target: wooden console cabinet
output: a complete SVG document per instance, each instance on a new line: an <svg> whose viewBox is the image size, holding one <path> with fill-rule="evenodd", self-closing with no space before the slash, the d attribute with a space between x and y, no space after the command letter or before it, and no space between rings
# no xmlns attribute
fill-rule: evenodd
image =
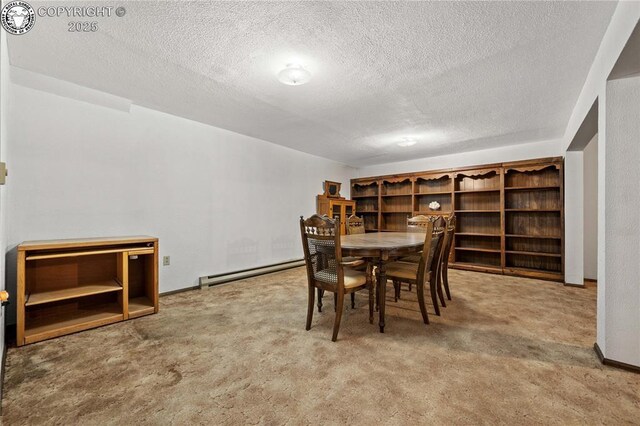
<svg viewBox="0 0 640 426"><path fill-rule="evenodd" d="M317 195L317 214L322 215L327 215L331 218L337 220L340 224L341 235L346 235L346 221L349 216L355 214L356 208L356 202L351 200L347 200L343 198L330 198L323 195Z"/></svg>
<svg viewBox="0 0 640 426"><path fill-rule="evenodd" d="M108 324L158 312L158 238L143 237L125 237L25 242L18 246L17 269L17 345L20 346Z"/></svg>

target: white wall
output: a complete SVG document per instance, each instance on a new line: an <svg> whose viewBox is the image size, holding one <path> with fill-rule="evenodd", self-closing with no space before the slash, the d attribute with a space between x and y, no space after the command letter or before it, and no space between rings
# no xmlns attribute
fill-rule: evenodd
<svg viewBox="0 0 640 426"><path fill-rule="evenodd" d="M597 212L598 206L598 195L597 191L598 177L598 136L596 134L583 151L583 159L584 221L584 230L583 234L584 248L583 258L584 266L584 278L588 279L597 280L597 259L598 243L597 232L598 216Z"/></svg>
<svg viewBox="0 0 640 426"><path fill-rule="evenodd" d="M171 255L171 265L160 269L160 292L197 285L200 276L302 258L298 217L315 213L315 195L322 192L322 182L326 179L345 183L343 195L349 197L349 180L356 172L350 167L253 138L133 105L129 112L104 107L13 84L12 88L9 136L11 152L11 203L8 213L9 228L8 242L11 249L24 240L99 236L150 235L160 238L160 256Z"/></svg>
<svg viewBox="0 0 640 426"><path fill-rule="evenodd" d="M398 173L404 173L449 168L462 167L503 162L524 160L538 158L559 156L563 153L560 140L550 140L483 150L436 157L424 158L400 162L390 163L363 167L358 170L358 177L375 176Z"/></svg>
<svg viewBox="0 0 640 426"><path fill-rule="evenodd" d="M565 191L564 197L565 217L565 282L574 285L584 285L583 244L583 234L584 230L583 219L584 214L583 199L584 194L583 189L583 151L567 151L565 155L564 173Z"/></svg>
<svg viewBox="0 0 640 426"><path fill-rule="evenodd" d="M562 142L563 152L568 149L584 119L596 99L600 97L599 102L599 108L602 108L606 82L609 75L640 18L640 1L620 1L617 5L601 44L586 79L567 126ZM598 128L603 129L600 122ZM598 115L603 115L601 110Z"/></svg>
<svg viewBox="0 0 640 426"><path fill-rule="evenodd" d="M565 150L569 147L585 117L596 99L598 100L598 209L597 207L598 223L597 279L598 283L597 314L597 343L605 358L625 362L624 360L616 358L616 354L628 347L624 341L611 338L612 330L618 328L635 328L636 335L640 334L640 321L637 316L639 309L620 311L621 307L611 303L608 293L624 291L627 286L637 286L637 281L624 282L618 281L608 283L609 272L607 268L609 261L609 247L617 245L609 233L607 211L621 206L607 206L609 182L611 172L606 166L611 162L606 158L610 149L608 145L607 80L609 75L640 19L640 2L623 1L618 3L575 106L563 138L563 146ZM637 360L634 365L640 365ZM564 244L571 244L568 240ZM640 352L636 347L636 354Z"/></svg>
<svg viewBox="0 0 640 426"><path fill-rule="evenodd" d="M629 364L640 366L640 218L640 194L636 185L640 180L640 120L640 77L634 77L607 82L606 121L606 167L607 171L605 200L607 225L606 252L606 291L605 296L607 323L605 331L606 357Z"/></svg>

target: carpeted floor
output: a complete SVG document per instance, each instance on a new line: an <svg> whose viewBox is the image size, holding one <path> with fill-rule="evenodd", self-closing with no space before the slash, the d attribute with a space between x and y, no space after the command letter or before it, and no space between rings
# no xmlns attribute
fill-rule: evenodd
<svg viewBox="0 0 640 426"><path fill-rule="evenodd" d="M8 349L2 416L5 424L336 424L640 424L640 375L601 366L592 349L595 338L595 288L575 289L554 283L459 271L450 272L453 299L439 318L431 313L431 326L422 325L414 291L403 291L399 304L388 299L386 334L379 334L377 325L369 325L366 294L357 295L357 308L344 314L338 342L330 342L334 314L331 294L324 296L325 312L315 313L312 330L304 331L307 292L305 271L301 268L202 291L191 291L162 298L159 314L19 348Z"/></svg>

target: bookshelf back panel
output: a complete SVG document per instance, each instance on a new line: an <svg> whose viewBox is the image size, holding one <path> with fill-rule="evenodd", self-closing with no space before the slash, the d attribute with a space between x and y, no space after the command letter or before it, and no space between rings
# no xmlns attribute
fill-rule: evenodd
<svg viewBox="0 0 640 426"><path fill-rule="evenodd" d="M560 186L560 177L559 170L557 170L555 166L550 166L538 171L532 171L522 172L514 170L508 170L505 175L505 187L530 187L553 186Z"/></svg>
<svg viewBox="0 0 640 426"><path fill-rule="evenodd" d="M383 182L382 189L382 195L394 195L411 194L412 182L408 179L401 182Z"/></svg>
<svg viewBox="0 0 640 426"><path fill-rule="evenodd" d="M559 187L558 189L536 190L510 191L505 191L505 209L561 209L562 207Z"/></svg>
<svg viewBox="0 0 640 426"><path fill-rule="evenodd" d="M500 253L477 252L467 251L457 251L455 254L455 262L475 264L480 266L484 266L501 267L501 257Z"/></svg>
<svg viewBox="0 0 640 426"><path fill-rule="evenodd" d="M412 201L411 194L407 196L383 197L381 205L383 212L401 212L410 214L412 210Z"/></svg>
<svg viewBox="0 0 640 426"><path fill-rule="evenodd" d="M486 174L478 176L466 176L462 174L458 175L455 180L455 191L461 191L486 190L489 189L500 189L500 175L496 172L490 172Z"/></svg>
<svg viewBox="0 0 640 426"><path fill-rule="evenodd" d="M440 192L451 191L452 179L447 176L438 179L433 179L429 180L420 178L417 178L415 182L415 192L419 193Z"/></svg>
<svg viewBox="0 0 640 426"><path fill-rule="evenodd" d="M369 185L358 185L356 184L352 186L351 195L352 197L365 196L378 196L378 183L374 183Z"/></svg>
<svg viewBox="0 0 640 426"><path fill-rule="evenodd" d="M378 209L378 199L376 198L365 198L361 199L358 199L356 203L356 210L357 212L366 211L377 211Z"/></svg>
<svg viewBox="0 0 640 426"><path fill-rule="evenodd" d="M470 248L477 248L499 250L501 249L501 241L500 237L484 237L478 236L460 235L456 235L456 243L455 247Z"/></svg>
<svg viewBox="0 0 640 426"><path fill-rule="evenodd" d="M506 250L509 251L535 252L557 254L561 254L562 247L560 239L527 238L511 237L506 237Z"/></svg>
<svg viewBox="0 0 640 426"><path fill-rule="evenodd" d="M561 236L562 230L561 216L560 212L533 212L506 212L506 234L528 235L537 236Z"/></svg>
<svg viewBox="0 0 640 426"><path fill-rule="evenodd" d="M376 230L378 229L377 222L377 215L368 215L368 214L363 216L365 230Z"/></svg>
<svg viewBox="0 0 640 426"><path fill-rule="evenodd" d="M399 232L405 232L407 225L407 219L411 215L403 214L382 214L382 220L381 229L386 230L391 230Z"/></svg>
<svg viewBox="0 0 640 426"><path fill-rule="evenodd" d="M500 223L500 214L482 213L465 213L463 214L456 214L457 222L457 232L464 233L500 234L501 230Z"/></svg>
<svg viewBox="0 0 640 426"><path fill-rule="evenodd" d="M559 257L537 256L513 254L506 253L506 267L527 268L525 269L539 270L551 272L562 272L562 259Z"/></svg>
<svg viewBox="0 0 640 426"><path fill-rule="evenodd" d="M456 210L500 210L500 192L480 192L478 193L459 193L455 194L456 200Z"/></svg>

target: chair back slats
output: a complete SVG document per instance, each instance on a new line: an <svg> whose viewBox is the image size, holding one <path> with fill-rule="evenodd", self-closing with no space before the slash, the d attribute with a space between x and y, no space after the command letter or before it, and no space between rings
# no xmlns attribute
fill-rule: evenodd
<svg viewBox="0 0 640 426"><path fill-rule="evenodd" d="M361 218L355 215L351 215L347 220L346 227L347 225L347 234L351 235L358 234L364 234L365 230L363 218Z"/></svg>
<svg viewBox="0 0 640 426"><path fill-rule="evenodd" d="M336 285L343 283L342 276L343 272L340 264L341 260L340 245L340 236L339 229L335 221L325 216L314 215L307 219L300 218L300 223L305 260L309 279L320 281L324 283Z"/></svg>
<svg viewBox="0 0 640 426"><path fill-rule="evenodd" d="M418 215L407 219L407 232L414 232L423 233L428 232L427 229L428 224L433 222L437 218L434 216Z"/></svg>
<svg viewBox="0 0 640 426"><path fill-rule="evenodd" d="M455 239L456 218L455 215L451 215L447 220L446 226L446 230L441 258L441 263L443 269L448 267L449 257L453 243Z"/></svg>
<svg viewBox="0 0 640 426"><path fill-rule="evenodd" d="M447 220L445 217L441 216L437 216L434 220L434 229L438 231L444 231L447 225Z"/></svg>
<svg viewBox="0 0 640 426"><path fill-rule="evenodd" d="M420 281L426 284L430 276L429 273L437 271L437 264L440 258L439 252L442 246L444 230L435 228L434 224L437 220L433 219L429 220L425 228L425 240L418 268L417 281Z"/></svg>

